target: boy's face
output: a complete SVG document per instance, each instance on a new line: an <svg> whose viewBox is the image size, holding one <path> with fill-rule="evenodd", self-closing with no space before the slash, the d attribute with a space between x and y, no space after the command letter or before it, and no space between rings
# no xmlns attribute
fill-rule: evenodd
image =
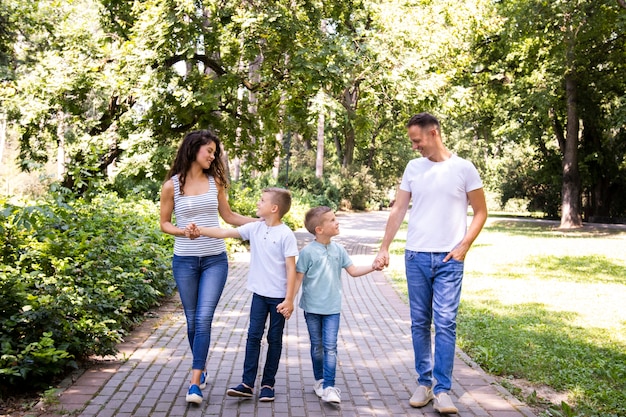
<svg viewBox="0 0 626 417"><path fill-rule="evenodd" d="M265 218L271 215L274 208L279 209L276 205L272 203L272 199L273 195L269 192L263 192L260 199L257 203L257 209L256 216Z"/></svg>
<svg viewBox="0 0 626 417"><path fill-rule="evenodd" d="M318 234L327 236L331 237L339 234L339 224L337 220L334 212L330 211L331 212L324 213L322 216L320 225L317 227L318 231Z"/></svg>

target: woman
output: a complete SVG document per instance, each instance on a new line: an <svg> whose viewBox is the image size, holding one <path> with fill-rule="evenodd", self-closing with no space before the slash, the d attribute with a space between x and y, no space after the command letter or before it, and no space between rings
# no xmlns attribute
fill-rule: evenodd
<svg viewBox="0 0 626 417"><path fill-rule="evenodd" d="M160 202L160 226L162 231L175 236L173 267L173 273L186 317L188 337L193 357L191 381L186 398L187 402L199 404L203 401L201 389L206 386L206 363L210 341L213 316L227 279L228 261L223 239L217 239L185 233L187 223L194 223L198 226L219 227L218 213L228 223L235 226L258 220L232 212L229 204L226 189L228 185L226 171L219 140L213 133L207 130L187 132L179 148L174 162L162 187ZM172 222L172 213L176 219L176 226Z"/></svg>

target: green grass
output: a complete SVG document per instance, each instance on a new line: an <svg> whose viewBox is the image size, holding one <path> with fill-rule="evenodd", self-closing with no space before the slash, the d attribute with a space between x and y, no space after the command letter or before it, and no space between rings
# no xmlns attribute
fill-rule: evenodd
<svg viewBox="0 0 626 417"><path fill-rule="evenodd" d="M488 372L501 378L504 386L530 405L535 406L542 416L626 416L626 231L587 227L579 230L561 231L552 223L490 219L466 258L466 269L458 321L458 346ZM406 294L402 255L404 244L403 235L399 234L390 251L393 258L391 276L398 288Z"/></svg>

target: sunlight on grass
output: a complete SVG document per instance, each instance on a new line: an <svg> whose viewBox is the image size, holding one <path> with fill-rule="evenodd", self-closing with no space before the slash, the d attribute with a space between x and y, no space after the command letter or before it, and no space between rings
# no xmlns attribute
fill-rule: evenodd
<svg viewBox="0 0 626 417"><path fill-rule="evenodd" d="M580 230L562 231L556 228L554 222L538 222L490 219L466 257L465 276L458 322L459 346L487 371L511 381L522 378L537 386L546 385L564 394L568 404L575 407L578 416L626 415L626 231L595 227L586 227ZM397 289L406 297L406 286L403 257L406 234L400 233L390 248L391 262L388 273ZM554 406L560 414L566 412L559 404ZM537 399L521 398L530 402Z"/></svg>

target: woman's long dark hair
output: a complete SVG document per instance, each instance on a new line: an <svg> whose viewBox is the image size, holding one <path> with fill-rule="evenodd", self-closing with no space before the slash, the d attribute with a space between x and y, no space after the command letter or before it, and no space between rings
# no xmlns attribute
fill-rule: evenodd
<svg viewBox="0 0 626 417"><path fill-rule="evenodd" d="M179 147L173 164L166 178L166 181L178 173L181 193L182 195L187 173L196 159L200 147L212 142L216 145L215 157L209 168L204 170L205 174L212 176L216 179L217 183L225 188L228 187L228 182L226 168L222 156L222 150L220 141L215 134L208 130L199 130L186 133Z"/></svg>

